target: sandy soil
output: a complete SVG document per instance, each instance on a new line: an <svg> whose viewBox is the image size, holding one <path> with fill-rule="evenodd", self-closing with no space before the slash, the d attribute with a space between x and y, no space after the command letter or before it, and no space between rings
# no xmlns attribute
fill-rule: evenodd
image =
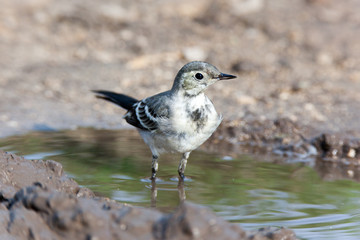
<svg viewBox="0 0 360 240"><path fill-rule="evenodd" d="M284 0L268 1L264 0L164 1L138 1L124 0L120 1L70 0L58 1L50 0L8 1L2 0L0 12L0 99L0 136L22 133L29 130L72 128L83 126L114 128L127 126L121 118L124 111L94 98L91 89L107 89L125 93L141 98L169 89L176 73L181 66L190 60L205 60L215 65L224 72L238 75L238 79L228 82L218 83L207 92L227 120L259 120L274 119L286 117L302 125L310 126L318 132L328 131L337 132L342 131L359 132L360 126L357 120L360 116L360 74L359 67L360 45L359 16L360 2L356 0L337 1L333 0L302 0L290 1Z"/></svg>

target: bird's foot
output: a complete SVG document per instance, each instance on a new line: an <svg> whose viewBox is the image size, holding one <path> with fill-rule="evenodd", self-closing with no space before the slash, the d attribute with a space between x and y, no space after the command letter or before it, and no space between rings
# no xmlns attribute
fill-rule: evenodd
<svg viewBox="0 0 360 240"><path fill-rule="evenodd" d="M153 168L152 167L152 171L151 178L149 179L154 180L156 179L156 173L157 173L155 169Z"/></svg>
<svg viewBox="0 0 360 240"><path fill-rule="evenodd" d="M179 178L180 176L179 180L181 181L184 181L185 177L184 173L179 172Z"/></svg>

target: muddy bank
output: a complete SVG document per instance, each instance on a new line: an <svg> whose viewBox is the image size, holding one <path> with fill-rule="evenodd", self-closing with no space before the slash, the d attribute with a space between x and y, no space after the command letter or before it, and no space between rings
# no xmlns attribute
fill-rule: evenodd
<svg viewBox="0 0 360 240"><path fill-rule="evenodd" d="M223 154L249 153L272 154L275 156L283 156L282 160L276 159L277 162L281 161L289 163L294 162L302 162L315 168L320 176L324 179L329 180L344 179L353 179L360 182L360 136L355 132L339 132L335 133L327 132L322 132L299 124L287 118L281 118L283 119L258 121L224 121L210 139L205 143L205 147L210 150L225 153Z"/></svg>
<svg viewBox="0 0 360 240"><path fill-rule="evenodd" d="M119 203L108 199L97 197L88 189L79 187L78 184L64 175L61 164L50 160L46 161L30 161L12 154L0 151L0 212L1 216L0 235L2 239L134 239L296 239L294 232L287 229L260 229L256 232L245 232L239 225L226 222L217 216L208 209L198 205L183 201L173 213L165 214L153 209L147 209Z"/></svg>

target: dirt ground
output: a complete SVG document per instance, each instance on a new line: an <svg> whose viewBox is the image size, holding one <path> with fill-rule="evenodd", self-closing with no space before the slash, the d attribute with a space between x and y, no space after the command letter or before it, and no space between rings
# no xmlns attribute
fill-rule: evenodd
<svg viewBox="0 0 360 240"><path fill-rule="evenodd" d="M169 89L176 73L186 62L193 60L205 60L215 65L223 72L238 75L237 79L216 84L208 90L208 94L226 120L261 120L288 118L299 124L312 127L316 133L327 132L344 132L355 135L359 132L360 102L360 43L359 16L360 2L356 0L298 0L294 1L282 0L214 0L184 1L144 0L138 1L124 0L120 1L70 0L59 1L49 0L9 1L1 0L0 19L0 112L0 137L32 130L65 129L86 126L105 128L120 128L128 125L120 118L124 111L112 105L95 99L90 89L107 89L129 94L139 99Z"/></svg>

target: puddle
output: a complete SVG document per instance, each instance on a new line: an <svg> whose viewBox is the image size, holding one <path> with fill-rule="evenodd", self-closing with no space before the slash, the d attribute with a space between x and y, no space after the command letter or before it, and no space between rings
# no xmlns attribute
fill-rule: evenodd
<svg viewBox="0 0 360 240"><path fill-rule="evenodd" d="M159 161L159 177L155 185L148 179L150 175L151 153L135 131L131 130L110 131L106 130L80 129L75 131L51 132L36 132L25 135L0 139L0 149L25 156L29 159L52 159L62 163L67 174L74 178L80 185L88 187L98 194L118 201L146 207L156 207L163 211L170 212L178 205L181 198L186 196L187 200L210 207L220 216L232 222L238 223L247 230L256 229L263 226L283 226L293 229L300 239L358 239L360 235L360 183L348 180L325 181L320 178L314 169L302 163L280 164L271 163L267 157L244 155L233 157L196 151L191 154L186 171L188 178L183 187L178 187L177 176L177 168L180 155L162 155Z"/></svg>

